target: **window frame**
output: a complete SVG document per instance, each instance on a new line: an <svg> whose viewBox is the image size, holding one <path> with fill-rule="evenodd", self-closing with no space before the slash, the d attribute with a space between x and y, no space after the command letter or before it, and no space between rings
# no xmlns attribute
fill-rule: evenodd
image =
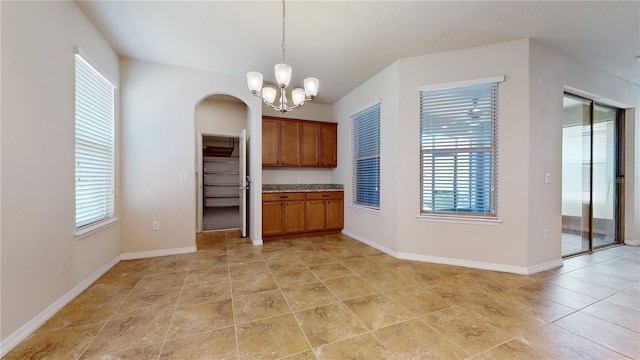
<svg viewBox="0 0 640 360"><path fill-rule="evenodd" d="M431 219L460 220L471 223L483 222L492 223L499 223L498 216L498 136L499 126L498 115L500 83L504 82L504 75L495 77L435 85L422 86L418 88L420 103L419 115L420 123L419 143L420 147L420 180L419 213L418 218L427 220ZM442 90L453 91L458 88L464 90L477 85L495 86L495 90L491 88L491 96L495 98L490 107L490 137L491 145L486 147L470 146L466 147L458 147L459 136L454 138L455 145L448 147L441 147L433 145L431 149L426 150L424 137L426 122L423 103L424 93ZM429 210L425 208L425 176L432 176L431 184L435 184L435 167L431 170L431 175L427 174L425 167L425 156L431 156L432 168L438 157L453 156L455 162L451 165L455 168L452 174L453 178L451 184L454 188L453 208L444 210ZM484 205L485 211L479 211L470 204L478 204L478 194L473 194L471 189L482 186L486 186L487 180L477 180L473 184L473 177L479 177L486 178L486 173L479 176L477 172L473 170L472 162L481 161L486 161L488 155L491 162L488 172L489 197L480 202ZM461 155L468 160L467 171L462 173L468 176L467 184L469 208L465 210L457 208L455 188L458 184L458 159ZM435 196L435 190L431 189L431 197ZM478 160L476 154L482 154ZM487 200L489 204L488 211L486 205ZM451 132L455 136L455 131Z"/></svg>
<svg viewBox="0 0 640 360"><path fill-rule="evenodd" d="M116 128L116 92L117 86L105 76L91 60L76 47L74 51L74 196L74 226L76 239L82 238L113 224L118 220L115 216ZM88 184L81 181L83 170L85 175L94 179L102 177L98 184L104 185L102 191L98 190L100 186L90 184L89 195L94 197L90 201L96 201L94 214L87 216L86 210L83 215L79 205L79 188ZM82 164L81 158L94 161L94 168ZM87 110L92 111L90 116ZM104 205L98 205L101 201Z"/></svg>
<svg viewBox="0 0 640 360"><path fill-rule="evenodd" d="M371 211L380 211L380 207L381 181L380 177L381 161L380 131L381 119L381 100L365 106L361 109L353 113L350 117L352 124L352 203L351 207ZM358 161L364 161L371 160L374 159L374 191L378 192L375 198L378 202L368 202L364 199L367 195L359 190L358 181L359 183ZM376 141L377 153L370 153L360 157L357 152L360 137L362 137L356 121L366 121L371 116L377 116L372 120L377 122L373 126L375 132L373 140L366 141ZM369 116L370 111L375 113ZM359 114L362 118L358 119Z"/></svg>

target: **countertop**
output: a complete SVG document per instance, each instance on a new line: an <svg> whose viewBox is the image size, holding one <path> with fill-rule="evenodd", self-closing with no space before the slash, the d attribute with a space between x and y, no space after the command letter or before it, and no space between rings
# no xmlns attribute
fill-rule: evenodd
<svg viewBox="0 0 640 360"><path fill-rule="evenodd" d="M339 191L344 191L344 188L342 184L263 184L262 189L263 194L264 193L295 192L316 192Z"/></svg>

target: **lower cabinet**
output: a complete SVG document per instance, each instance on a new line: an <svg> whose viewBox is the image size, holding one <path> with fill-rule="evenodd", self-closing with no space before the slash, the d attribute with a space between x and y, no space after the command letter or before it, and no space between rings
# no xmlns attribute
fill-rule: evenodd
<svg viewBox="0 0 640 360"><path fill-rule="evenodd" d="M263 234L264 238L301 234L338 232L344 227L343 215L344 195L342 191L329 192L289 193L269 193L263 194Z"/></svg>
<svg viewBox="0 0 640 360"><path fill-rule="evenodd" d="M343 228L343 192L321 192L317 193L307 193L306 206L306 231L339 230Z"/></svg>
<svg viewBox="0 0 640 360"><path fill-rule="evenodd" d="M272 193L270 194L263 194L263 236L277 235L284 234L305 232L305 193Z"/></svg>

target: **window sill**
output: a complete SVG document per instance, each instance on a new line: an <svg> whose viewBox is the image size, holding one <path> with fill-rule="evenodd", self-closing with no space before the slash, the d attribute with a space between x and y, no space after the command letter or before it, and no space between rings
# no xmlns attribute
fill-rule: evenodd
<svg viewBox="0 0 640 360"><path fill-rule="evenodd" d="M119 218L110 218L103 221L97 223L90 226L84 227L80 229L76 229L74 236L75 236L75 240L79 240L89 236L93 234L109 227L113 225L119 221Z"/></svg>
<svg viewBox="0 0 640 360"><path fill-rule="evenodd" d="M433 222L448 223L468 224L479 225L499 226L502 222L500 219L494 218L471 217L457 216L433 215L425 215L421 214L416 217L421 221Z"/></svg>
<svg viewBox="0 0 640 360"><path fill-rule="evenodd" d="M364 212L375 214L379 214L382 212L378 209L370 208L362 206L354 205L349 205L349 208L359 211Z"/></svg>

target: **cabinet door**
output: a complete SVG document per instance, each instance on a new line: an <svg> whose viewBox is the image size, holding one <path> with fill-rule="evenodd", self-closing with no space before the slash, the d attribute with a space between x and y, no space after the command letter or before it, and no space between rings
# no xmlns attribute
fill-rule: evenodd
<svg viewBox="0 0 640 360"><path fill-rule="evenodd" d="M311 123L301 122L301 143L302 157L301 162L302 166L319 166L319 147L320 133L318 123Z"/></svg>
<svg viewBox="0 0 640 360"><path fill-rule="evenodd" d="M276 119L263 119L262 124L262 166L279 166L279 133L280 135L279 125L280 121Z"/></svg>
<svg viewBox="0 0 640 360"><path fill-rule="evenodd" d="M289 201L284 203L285 222L284 229L284 233L297 233L305 231L305 201Z"/></svg>
<svg viewBox="0 0 640 360"><path fill-rule="evenodd" d="M320 125L321 133L321 166L326 167L337 167L337 124L333 123L324 123Z"/></svg>
<svg viewBox="0 0 640 360"><path fill-rule="evenodd" d="M273 235L282 234L284 231L284 218L283 216L284 212L283 208L285 203L281 202L263 202L263 212L262 216L263 222L263 235Z"/></svg>
<svg viewBox="0 0 640 360"><path fill-rule="evenodd" d="M344 225L343 215L344 207L344 201L340 199L327 200L327 229L333 230L336 229L342 229Z"/></svg>
<svg viewBox="0 0 640 360"><path fill-rule="evenodd" d="M326 207L325 200L307 200L306 205L306 231L316 231L325 230L326 226Z"/></svg>
<svg viewBox="0 0 640 360"><path fill-rule="evenodd" d="M280 143L281 157L280 166L300 166L300 152L299 148L300 136L300 122L296 120L281 120L281 134Z"/></svg>

